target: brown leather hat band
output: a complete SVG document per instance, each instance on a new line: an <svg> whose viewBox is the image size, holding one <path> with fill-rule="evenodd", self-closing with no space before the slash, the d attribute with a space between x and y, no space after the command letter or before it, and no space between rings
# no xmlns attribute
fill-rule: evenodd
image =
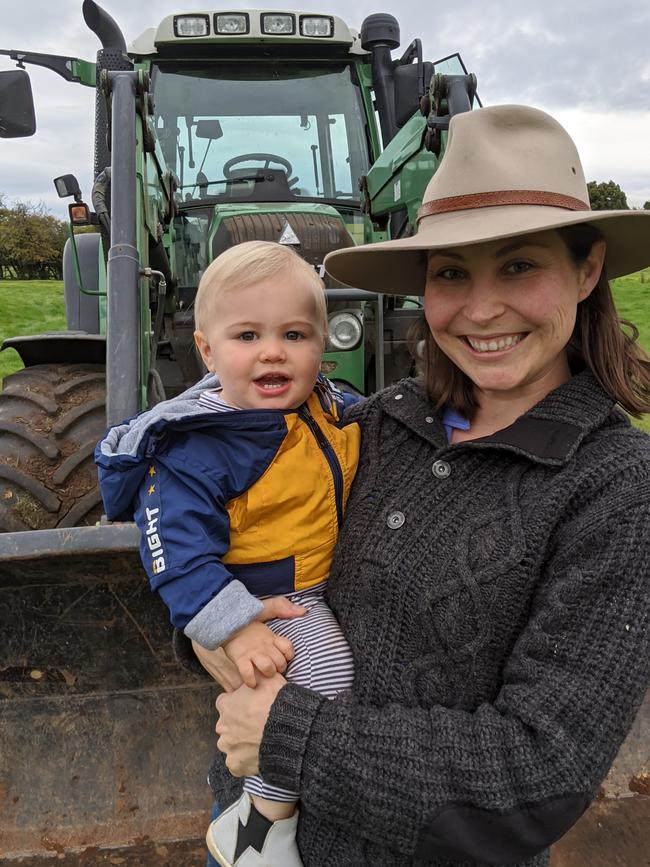
<svg viewBox="0 0 650 867"><path fill-rule="evenodd" d="M424 217L436 214L487 207L509 205L529 205L557 207L574 211L590 211L590 205L577 198L561 194L535 190L506 190L456 196L444 198L428 202L422 205L418 211L418 221Z"/></svg>

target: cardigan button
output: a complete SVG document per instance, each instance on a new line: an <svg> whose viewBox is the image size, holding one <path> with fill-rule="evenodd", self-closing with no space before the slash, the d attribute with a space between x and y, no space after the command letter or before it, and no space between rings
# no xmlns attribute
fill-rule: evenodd
<svg viewBox="0 0 650 867"><path fill-rule="evenodd" d="M399 393L394 396L395 401L396 400L400 400L403 398L403 394L401 393Z"/></svg>
<svg viewBox="0 0 650 867"><path fill-rule="evenodd" d="M432 466L432 472L435 477L441 479L445 479L449 477L451 473L451 468L450 464L446 461L442 460L436 460Z"/></svg>
<svg viewBox="0 0 650 867"><path fill-rule="evenodd" d="M432 416L428 416L426 417L425 418L425 422L429 424L433 423L434 419Z"/></svg>
<svg viewBox="0 0 650 867"><path fill-rule="evenodd" d="M388 516L387 520L387 524L390 529L398 529L404 525L405 521L405 517L402 511L394 511Z"/></svg>

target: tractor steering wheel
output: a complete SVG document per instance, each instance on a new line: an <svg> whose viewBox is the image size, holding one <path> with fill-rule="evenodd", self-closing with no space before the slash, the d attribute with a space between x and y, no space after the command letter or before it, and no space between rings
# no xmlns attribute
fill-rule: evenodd
<svg viewBox="0 0 650 867"><path fill-rule="evenodd" d="M281 167L286 173L288 182L290 188L297 183L298 178L290 178L294 168L288 160L281 156L269 153L259 152L239 155L227 160L223 167L223 174L226 180L230 180L250 174L255 169L234 169L234 166L247 161L259 161L265 164L261 167L265 169L270 169L270 165L274 163Z"/></svg>

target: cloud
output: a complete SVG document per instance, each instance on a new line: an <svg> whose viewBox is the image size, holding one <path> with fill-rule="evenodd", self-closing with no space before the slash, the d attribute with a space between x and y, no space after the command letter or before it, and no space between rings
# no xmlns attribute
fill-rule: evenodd
<svg viewBox="0 0 650 867"><path fill-rule="evenodd" d="M402 42L396 58L416 36L422 39L425 59L434 60L459 49L469 69L478 75L479 94L485 104L513 102L531 104L550 111L569 124L584 158L589 178L616 180L635 201L650 198L646 150L649 139L650 83L647 38L650 28L650 4L645 0L524 0L500 0L487 4L481 0L454 0L453 4L422 5L421 0L401 0L395 13L400 23ZM91 90L67 83L48 70L30 67L37 109L38 132L34 139L0 143L0 190L11 196L33 196L35 189L63 215L67 205L54 197L51 178L60 173L75 172L89 198L93 148L94 96ZM86 26L81 13L81 0L24 0L6 6L0 47L65 54L93 60L100 43ZM158 0L152 7L129 0L100 0L101 5L117 21L128 43L169 14L191 8L190 0ZM359 30L364 17L377 12L376 0L362 0L353 7L343 0L301 0L299 7L308 11L331 11ZM277 0L261 0L258 4L234 0L231 9L251 7L278 8ZM0 58L2 70L14 66L7 58Z"/></svg>

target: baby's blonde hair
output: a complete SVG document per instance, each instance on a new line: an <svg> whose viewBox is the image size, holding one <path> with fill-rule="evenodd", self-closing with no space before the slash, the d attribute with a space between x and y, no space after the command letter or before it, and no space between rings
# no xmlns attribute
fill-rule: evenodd
<svg viewBox="0 0 650 867"><path fill-rule="evenodd" d="M313 267L289 247L275 242L261 241L249 241L235 245L221 254L208 266L200 280L194 304L194 316L196 329L203 332L215 300L220 295L241 290L288 270L304 277L306 286L312 291L315 300L317 321L322 328L324 338L327 333L327 306L323 282Z"/></svg>

